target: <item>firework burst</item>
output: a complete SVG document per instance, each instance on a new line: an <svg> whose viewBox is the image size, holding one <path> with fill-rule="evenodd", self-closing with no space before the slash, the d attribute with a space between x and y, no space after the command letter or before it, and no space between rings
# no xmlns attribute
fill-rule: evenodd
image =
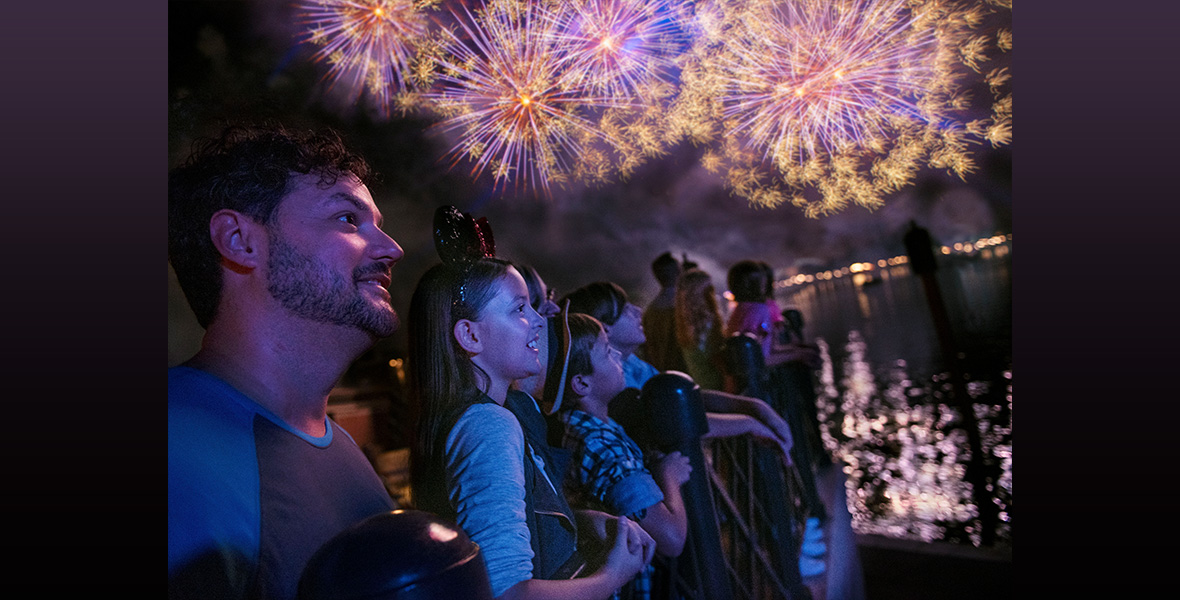
<svg viewBox="0 0 1180 600"><path fill-rule="evenodd" d="M556 16L560 25L554 32L557 44L563 49L566 73L585 80L577 83L598 94L629 99L644 95L657 81L672 82L676 69L675 58L687 48L688 39L680 23L681 16L678 9L664 0L576 0L561 4Z"/></svg>
<svg viewBox="0 0 1180 600"><path fill-rule="evenodd" d="M438 0L298 0L298 17L304 30L301 39L318 47L313 59L328 64L327 79L331 86L341 86L354 102L366 90L383 116L387 116L396 95L407 90L409 65L415 52L414 43L428 32L428 23L425 10Z"/></svg>
<svg viewBox="0 0 1180 600"><path fill-rule="evenodd" d="M836 154L886 136L895 121L922 120L922 111L915 103L932 85L934 73L924 58L934 45L933 31L909 32L914 19L903 13L903 0L871 5L870 10L805 0L778 4L767 17L753 23L764 35L751 35L746 44L734 44L731 53L721 57L728 72L722 98L722 118L729 124L728 133L747 136L751 146L763 148L766 156L782 168L821 153Z"/></svg>
<svg viewBox="0 0 1180 600"><path fill-rule="evenodd" d="M887 196L911 184L924 168L940 169L962 177L973 171L972 144L1002 146L1012 140L1011 75L997 55L1012 51L1011 19L993 18L999 11L1011 11L1011 0L700 0L690 3L667 0L485 0L477 10L450 11L451 25L439 28L425 13L442 0L298 0L306 41L317 45L316 59L329 65L328 79L357 97L366 90L383 112L425 107L440 117L438 127L456 140L447 155L452 165L469 160L473 177L490 172L496 187L529 187L549 193L551 184L604 182L633 174L638 166L684 140L705 147L701 165L720 176L733 193L760 207L793 204L814 218L849 206L879 207ZM991 106L979 106L990 93Z"/></svg>
<svg viewBox="0 0 1180 600"><path fill-rule="evenodd" d="M605 156L591 147L592 143L611 140L587 115L590 110L619 106L618 99L597 94L584 85L585 79L571 76L558 29L562 23L553 12L539 5L509 1L493 1L475 15L465 10L465 18L455 14L457 29L445 29L430 61L436 72L431 75L433 90L423 95L443 117L441 129L460 133L460 141L449 153L455 162L464 157L473 161L472 175L490 171L498 187L512 179L519 188L526 186L549 193L551 183L583 177L603 176Z"/></svg>
<svg viewBox="0 0 1180 600"><path fill-rule="evenodd" d="M672 114L684 134L697 143L719 142L720 148L705 154L705 166L723 175L733 192L760 206L794 203L812 217L836 211L850 203L871 208L882 205L883 196L909 184L924 165L944 169L962 177L973 169L968 146L972 138L984 138L996 145L1010 141L1010 112L964 126L954 116L969 105L969 96L959 88L963 65L978 72L987 61L988 37L973 32L989 13L977 5L966 8L940 0L801 0L770 2L718 0L706 16L708 39L695 51L693 63L682 78L686 90ZM994 93L1009 80L1005 71L993 71L987 79ZM1003 38L1010 48L1010 34Z"/></svg>

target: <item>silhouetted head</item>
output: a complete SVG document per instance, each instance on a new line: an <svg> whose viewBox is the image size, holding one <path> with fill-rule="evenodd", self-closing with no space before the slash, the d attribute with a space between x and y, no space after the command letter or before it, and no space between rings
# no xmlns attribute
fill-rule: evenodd
<svg viewBox="0 0 1180 600"><path fill-rule="evenodd" d="M732 265L727 274L727 284L736 301L741 302L761 302L767 299L767 292L769 283L767 274L762 262L751 260L744 260Z"/></svg>
<svg viewBox="0 0 1180 600"><path fill-rule="evenodd" d="M681 271L681 264L672 256L670 252L665 252L654 259L651 265L652 272L662 288L674 286Z"/></svg>

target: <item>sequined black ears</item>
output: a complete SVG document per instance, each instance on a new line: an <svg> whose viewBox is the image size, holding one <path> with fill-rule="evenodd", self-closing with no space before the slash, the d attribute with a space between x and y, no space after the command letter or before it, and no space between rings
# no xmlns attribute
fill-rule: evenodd
<svg viewBox="0 0 1180 600"><path fill-rule="evenodd" d="M436 251L443 262L448 265L461 268L481 258L493 258L495 254L495 245L490 225L485 216L477 221L470 215L462 212L452 205L438 207L433 218L433 232Z"/></svg>

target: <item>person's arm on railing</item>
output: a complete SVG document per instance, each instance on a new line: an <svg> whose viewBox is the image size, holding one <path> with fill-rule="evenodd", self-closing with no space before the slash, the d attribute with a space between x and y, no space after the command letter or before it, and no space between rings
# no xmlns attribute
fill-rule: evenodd
<svg viewBox="0 0 1180 600"><path fill-rule="evenodd" d="M701 397L709 424L709 430L702 438L729 437L736 435L750 434L761 440L772 443L780 449L788 463L791 464L791 452L794 442L789 425L769 404L757 398L718 391L701 389ZM748 417L757 422L752 424L740 417Z"/></svg>
<svg viewBox="0 0 1180 600"><path fill-rule="evenodd" d="M781 438L761 422L747 415L718 413L707 413L706 417L709 425L709 430L701 439L727 438L744 435L749 435L759 442L771 445L780 452L786 465L792 465L791 446L784 444Z"/></svg>
<svg viewBox="0 0 1180 600"><path fill-rule="evenodd" d="M772 344L769 355L765 360L766 365L770 367L794 361L802 362L812 369L817 369L822 366L822 359L816 344L799 341L780 343L776 341Z"/></svg>

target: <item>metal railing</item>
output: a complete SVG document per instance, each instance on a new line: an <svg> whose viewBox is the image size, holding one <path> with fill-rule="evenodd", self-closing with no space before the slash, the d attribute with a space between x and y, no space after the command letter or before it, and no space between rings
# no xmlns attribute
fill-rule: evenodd
<svg viewBox="0 0 1180 600"><path fill-rule="evenodd" d="M688 377L668 372L652 378L641 392L649 419L660 424L652 428L653 440L661 452L681 451L693 465L693 475L682 489L689 518L689 534L684 553L672 566L674 583L655 598L773 600L809 600L812 596L799 571L799 556L806 517L825 514L818 494L813 466L818 457L805 415L798 412L806 398L787 401L790 389L784 380L767 381L759 349L749 347L753 340L739 337L729 340L730 370L743 394L765 399L788 420L795 438L794 465L787 466L776 451L756 444L746 437L700 441L707 427L698 387Z"/></svg>

